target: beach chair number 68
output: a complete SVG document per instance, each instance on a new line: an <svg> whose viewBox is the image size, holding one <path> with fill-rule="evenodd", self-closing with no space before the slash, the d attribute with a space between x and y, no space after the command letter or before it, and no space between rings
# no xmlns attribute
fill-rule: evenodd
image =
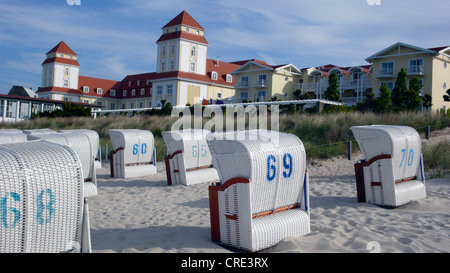
<svg viewBox="0 0 450 273"><path fill-rule="evenodd" d="M276 159L274 155L269 155L267 159L267 181L271 181L275 178L276 174L276 164L275 166ZM283 176L284 178L288 178L291 176L292 172L292 157L290 153L285 153L283 156L283 165L284 169L283 172Z"/></svg>
<svg viewBox="0 0 450 273"><path fill-rule="evenodd" d="M145 143L143 143L140 150L141 154L146 154L147 150L147 144ZM137 155L139 152L139 146L138 144L134 144L133 147L133 155Z"/></svg>
<svg viewBox="0 0 450 273"><path fill-rule="evenodd" d="M412 165L413 161L414 154L414 150L412 149L410 149L408 155L407 165L410 166ZM406 149L402 149L401 151L402 153L402 158L399 168L401 168L403 163L405 159L406 153Z"/></svg>
<svg viewBox="0 0 450 273"><path fill-rule="evenodd" d="M38 223L42 225L49 223L55 214L55 210L53 206L55 202L55 196L50 189L46 189L41 191L36 200L38 210L37 208L36 218ZM0 199L0 204L1 218L3 227L7 229L16 227L20 220L21 213L18 209L11 207L7 207L7 202L10 197L15 202L20 202L20 194L13 192L4 194L6 195ZM10 226L7 221L7 214L13 212L14 218ZM46 194L48 202L44 205L43 198ZM44 219L43 215L47 215L48 216Z"/></svg>

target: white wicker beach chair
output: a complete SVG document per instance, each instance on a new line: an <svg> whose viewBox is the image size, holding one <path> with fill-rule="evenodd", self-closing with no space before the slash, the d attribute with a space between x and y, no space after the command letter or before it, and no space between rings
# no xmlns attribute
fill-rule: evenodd
<svg viewBox="0 0 450 273"><path fill-rule="evenodd" d="M382 206L391 207L397 207L408 203L413 200L417 200L426 197L425 181L420 137L416 130L410 127L405 126L372 125L374 126L355 126L350 128L354 135L365 158L363 161L355 164L355 172L357 187L358 202L366 202Z"/></svg>
<svg viewBox="0 0 450 273"><path fill-rule="evenodd" d="M275 245L285 238L290 237L299 237L310 233L309 187L308 174L306 168L306 155L304 147L299 138L291 134L257 130L208 135L208 142L214 161L214 165L219 174L220 182L209 186L211 230L212 240L227 245L253 252L261 250Z"/></svg>
<svg viewBox="0 0 450 273"><path fill-rule="evenodd" d="M188 130L176 131L166 131L162 133L162 135L167 147L167 155L165 159L167 180L169 185L174 185L178 184L189 185L207 182L219 181L217 170L212 165L212 157L210 153L206 139L206 135L211 131L199 129L186 129Z"/></svg>
<svg viewBox="0 0 450 273"><path fill-rule="evenodd" d="M88 209L83 196L83 180L81 164L75 152L69 147L39 140L35 141L5 144L0 144L0 253L32 253L45 252L49 253L62 252L91 252Z"/></svg>
<svg viewBox="0 0 450 273"><path fill-rule="evenodd" d="M85 134L81 132L68 132L64 133L56 133L34 134L28 134L28 140L35 140L40 139L54 143L71 147L75 152L80 159L83 171L85 197L94 196L98 194L96 172L94 160L94 154L93 145L90 138Z"/></svg>
<svg viewBox="0 0 450 273"><path fill-rule="evenodd" d="M85 134L90 138L91 142L92 142L94 155L95 165L96 168L101 168L100 155L100 139L98 134L96 131L88 129L74 129L72 130L63 130L59 131L62 133L73 132L80 132Z"/></svg>
<svg viewBox="0 0 450 273"><path fill-rule="evenodd" d="M147 176L152 175L157 173L156 162L156 152L153 135L151 131L134 129L110 129L109 132L114 149L110 154L110 169L112 177L126 178Z"/></svg>
<svg viewBox="0 0 450 273"><path fill-rule="evenodd" d="M22 133L23 132L5 132L1 130L0 131L0 144L8 143L21 142L26 142L27 140L27 135Z"/></svg>

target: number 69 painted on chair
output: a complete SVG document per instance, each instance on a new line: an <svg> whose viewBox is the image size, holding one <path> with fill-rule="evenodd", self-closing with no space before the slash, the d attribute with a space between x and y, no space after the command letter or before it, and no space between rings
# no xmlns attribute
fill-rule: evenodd
<svg viewBox="0 0 450 273"><path fill-rule="evenodd" d="M267 179L269 182L273 180L276 176L277 169L275 163L276 163L276 159L274 155L270 154L267 158ZM286 178L292 177L291 176L293 169L293 161L292 156L290 153L286 153L284 154L283 155L283 166L284 168L283 173L283 177Z"/></svg>

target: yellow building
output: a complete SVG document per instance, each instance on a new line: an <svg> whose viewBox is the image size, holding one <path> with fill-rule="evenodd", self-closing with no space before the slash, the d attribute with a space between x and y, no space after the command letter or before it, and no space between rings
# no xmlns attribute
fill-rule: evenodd
<svg viewBox="0 0 450 273"><path fill-rule="evenodd" d="M329 85L329 77L332 73L336 73L338 80L338 87L341 100L348 105L353 105L364 100L368 91L372 90L372 74L370 65L366 65L347 67L341 67L330 64L322 66L302 69L302 76L299 80L299 88L302 92L302 94L309 93L313 99L324 99L324 93L327 89Z"/></svg>
<svg viewBox="0 0 450 273"><path fill-rule="evenodd" d="M235 90L236 88L235 100L240 102L243 101L267 101L274 97L283 100L290 100L295 99L293 93L297 89L300 76L302 74L300 70L291 64L273 66L259 60L252 59L233 63L241 66L231 73L236 79Z"/></svg>
<svg viewBox="0 0 450 273"><path fill-rule="evenodd" d="M391 91L394 86L398 73L402 68L406 70L409 80L415 77L419 77L420 81L423 86L421 93L422 96L428 94L432 96L432 110L443 109L441 108L450 109L450 102L444 102L443 97L446 93L446 90L450 88L450 47L423 48L399 42L398 42L367 58L366 61L372 63L373 69L373 91L377 96L380 86L385 82Z"/></svg>

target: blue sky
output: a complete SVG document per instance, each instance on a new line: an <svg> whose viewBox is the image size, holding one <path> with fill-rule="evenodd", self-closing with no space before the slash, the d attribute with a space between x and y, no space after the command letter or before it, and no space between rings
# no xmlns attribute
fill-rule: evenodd
<svg viewBox="0 0 450 273"><path fill-rule="evenodd" d="M399 41L422 47L450 46L450 36L448 31L450 8L447 0L380 0L381 5L369 5L373 0L219 0L192 0L188 1L174 0L81 0L81 5L68 5L66 0L1 0L0 9L0 93L7 93L13 84L37 89L41 83L41 64L44 60L46 52L63 40L78 54L80 65L80 75L117 80L122 80L126 75L156 71L156 41L161 34L161 27L185 9L206 31L205 36L209 43L208 58L219 58L223 61L233 61L256 58L274 65L291 63L300 68L330 64L346 66L367 64L365 58Z"/></svg>

